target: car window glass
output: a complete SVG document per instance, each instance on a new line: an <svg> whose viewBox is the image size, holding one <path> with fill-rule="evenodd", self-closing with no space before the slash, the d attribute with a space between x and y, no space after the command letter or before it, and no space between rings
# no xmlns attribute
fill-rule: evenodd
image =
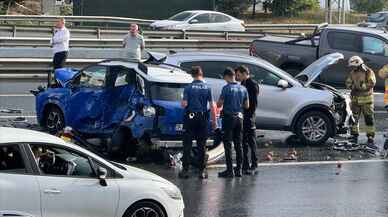
<svg viewBox="0 0 388 217"><path fill-rule="evenodd" d="M273 86L277 86L278 83L281 78L269 71L263 68L256 65L248 64L244 64L249 68L250 72L251 78L258 82L260 84L270 85Z"/></svg>
<svg viewBox="0 0 388 217"><path fill-rule="evenodd" d="M221 76L224 70L228 67L236 68L239 64L235 62L225 61L194 61L190 62L185 62L181 64L181 66L184 70L189 71L190 71L193 66L200 66L204 72L204 76L210 78L221 78Z"/></svg>
<svg viewBox="0 0 388 217"><path fill-rule="evenodd" d="M211 14L201 14L193 18L194 19L198 20L197 24L198 23L210 23L210 17L209 15Z"/></svg>
<svg viewBox="0 0 388 217"><path fill-rule="evenodd" d="M353 51L357 52L360 51L359 39L357 35L355 34L348 33L342 32L329 32L328 35L328 40L329 46L333 49L343 50L348 51Z"/></svg>
<svg viewBox="0 0 388 217"><path fill-rule="evenodd" d="M16 145L2 145L0 148L0 173L12 173L23 174L27 173L27 172L21 152L18 146Z"/></svg>
<svg viewBox="0 0 388 217"><path fill-rule="evenodd" d="M132 70L134 69L129 69L121 67L118 67L116 70L117 75L115 80L114 87L118 87L123 86L130 84L135 84L136 82L136 71Z"/></svg>
<svg viewBox="0 0 388 217"><path fill-rule="evenodd" d="M212 14L211 17L211 21L215 23L220 23L227 22L231 20L230 18L224 15L218 14Z"/></svg>
<svg viewBox="0 0 388 217"><path fill-rule="evenodd" d="M74 151L53 146L45 145L32 145L30 146L37 164L42 174L47 175L61 176L76 177L96 177L95 173L91 166L88 158Z"/></svg>
<svg viewBox="0 0 388 217"><path fill-rule="evenodd" d="M385 52L384 46L385 48L385 43L381 40L374 37L364 36L362 37L363 53L378 55L384 55L384 50Z"/></svg>
<svg viewBox="0 0 388 217"><path fill-rule="evenodd" d="M105 79L107 71L107 68L104 66L92 66L83 70L80 77L80 86L83 87L104 87L105 83Z"/></svg>

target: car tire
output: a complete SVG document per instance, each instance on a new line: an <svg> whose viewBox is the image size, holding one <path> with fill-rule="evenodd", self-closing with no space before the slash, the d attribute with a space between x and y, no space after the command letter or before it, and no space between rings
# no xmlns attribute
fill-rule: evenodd
<svg viewBox="0 0 388 217"><path fill-rule="evenodd" d="M51 134L56 134L60 131L65 127L65 121L63 113L57 106L50 106L46 111L44 114L44 120L43 125L46 130Z"/></svg>
<svg viewBox="0 0 388 217"><path fill-rule="evenodd" d="M297 136L301 141L303 143L307 145L322 145L330 138L333 131L333 124L327 114L323 112L317 111L309 111L300 116L296 124L295 128L295 132Z"/></svg>
<svg viewBox="0 0 388 217"><path fill-rule="evenodd" d="M138 202L133 205L128 209L126 211L124 215L124 217L138 217L142 216L147 217L166 217L166 215L161 206L158 204L154 202L150 201L140 201L142 202Z"/></svg>

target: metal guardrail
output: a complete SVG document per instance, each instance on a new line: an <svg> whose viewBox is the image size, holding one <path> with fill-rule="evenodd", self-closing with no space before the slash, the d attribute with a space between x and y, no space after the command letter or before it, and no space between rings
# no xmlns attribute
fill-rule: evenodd
<svg viewBox="0 0 388 217"><path fill-rule="evenodd" d="M242 39L253 40L264 35L261 33L237 32L195 31L165 30L167 31L149 31L145 30L143 34L145 38L157 38L180 39L204 39L206 38L223 39L227 40L232 39ZM0 27L0 37L40 37L47 38L52 36L53 30L51 27L43 27L35 26L37 27L25 26L13 26L5 25ZM107 39L121 39L129 32L125 29L115 28L111 29L87 27L89 28L71 28L70 30L73 38L84 38ZM272 34L281 34L275 32Z"/></svg>
<svg viewBox="0 0 388 217"><path fill-rule="evenodd" d="M249 48L251 41L249 40L196 40L188 39L190 40L162 39L146 39L147 48L153 48L176 49L176 48L185 49L245 49ZM122 47L122 39L102 39L72 38L70 41L70 47L82 47L89 48L87 47L97 48L118 48ZM49 42L50 38L20 38L4 37L0 37L0 46L7 47L46 47L50 46Z"/></svg>

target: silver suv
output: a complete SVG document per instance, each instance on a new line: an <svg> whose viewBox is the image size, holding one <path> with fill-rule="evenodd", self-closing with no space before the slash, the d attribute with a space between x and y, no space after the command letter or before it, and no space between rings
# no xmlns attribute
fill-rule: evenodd
<svg viewBox="0 0 388 217"><path fill-rule="evenodd" d="M287 73L264 60L254 57L230 54L216 53L183 52L169 55L165 61L166 63L182 67L183 69L188 70L193 66L201 66L205 74L206 80L212 87L215 99L220 95L221 89L226 83L219 77L226 67L236 67L240 65L245 65L250 69L251 75L260 85L259 103L257 111L257 129L280 130L293 131L303 143L311 145L324 144L330 137L334 137L337 133L346 131L346 121L348 117L349 107L345 97L332 87L322 84L313 82L325 68L343 59L343 55L339 53L330 54L321 58L305 69L296 79Z"/></svg>

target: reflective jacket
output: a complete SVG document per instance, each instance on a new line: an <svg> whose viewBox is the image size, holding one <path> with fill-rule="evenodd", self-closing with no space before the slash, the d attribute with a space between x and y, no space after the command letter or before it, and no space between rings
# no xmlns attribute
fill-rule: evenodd
<svg viewBox="0 0 388 217"><path fill-rule="evenodd" d="M374 87L376 84L376 78L374 73L372 69L371 69L365 65L363 65L350 72L349 76L346 80L346 87L351 90L351 94L352 102L361 104L372 103L373 103L373 92Z"/></svg>
<svg viewBox="0 0 388 217"><path fill-rule="evenodd" d="M388 65L385 65L379 72L379 76L383 79L385 79L385 86L384 101L385 105L388 105Z"/></svg>

